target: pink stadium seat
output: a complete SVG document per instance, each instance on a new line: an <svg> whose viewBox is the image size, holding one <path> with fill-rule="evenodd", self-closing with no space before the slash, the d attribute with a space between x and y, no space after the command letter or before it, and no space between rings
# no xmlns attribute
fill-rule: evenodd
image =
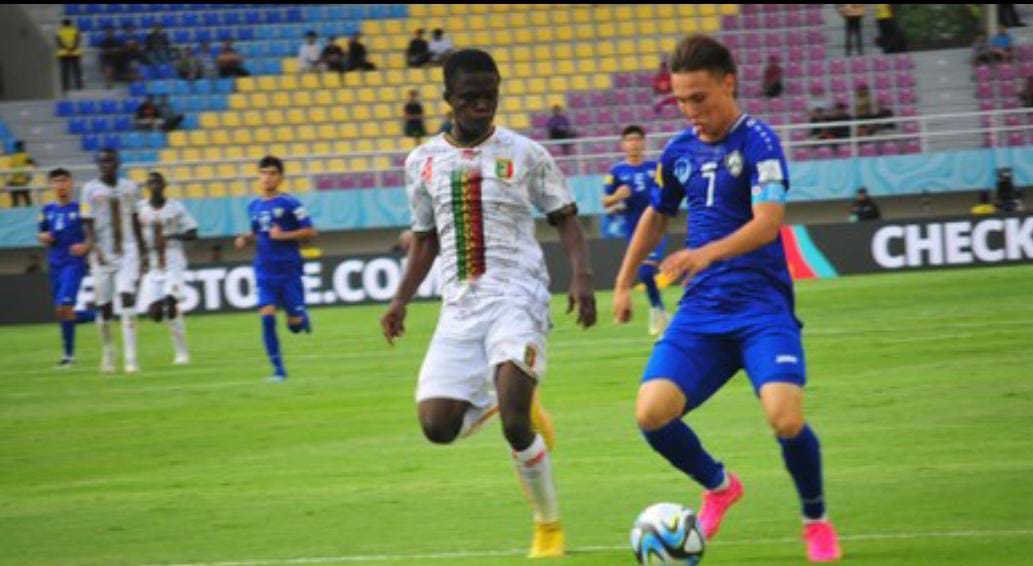
<svg viewBox="0 0 1033 566"><path fill-rule="evenodd" d="M793 129L790 134L790 139L794 142L799 142L808 139L808 131L805 129Z"/></svg>
<svg viewBox="0 0 1033 566"><path fill-rule="evenodd" d="M1015 67L1011 64L1007 63L1003 63L996 66L996 78L1003 80L1012 80L1016 77Z"/></svg>
<svg viewBox="0 0 1033 566"><path fill-rule="evenodd" d="M810 59L815 60L826 60L826 47L823 45L815 45L811 47L809 54Z"/></svg>
<svg viewBox="0 0 1033 566"><path fill-rule="evenodd" d="M754 14L745 14L742 18L743 26L745 30L750 31L761 29L761 21L759 16Z"/></svg>
<svg viewBox="0 0 1033 566"><path fill-rule="evenodd" d="M810 26L822 26L824 23L823 18L821 13L817 11L812 11L807 14L806 23Z"/></svg>
<svg viewBox="0 0 1033 566"><path fill-rule="evenodd" d="M807 42L812 45L824 45L824 36L821 30L811 29L807 31Z"/></svg>
<svg viewBox="0 0 1033 566"><path fill-rule="evenodd" d="M750 14L748 15L758 14L760 11L760 5L752 4L741 4L742 13L745 15Z"/></svg>
<svg viewBox="0 0 1033 566"><path fill-rule="evenodd" d="M853 79L853 88L856 90L862 88L868 88L868 83L867 78L863 76L855 76Z"/></svg>
<svg viewBox="0 0 1033 566"><path fill-rule="evenodd" d="M879 55L874 58L873 63L873 67L876 72L881 73L890 71L891 67L891 59L888 57L883 55Z"/></svg>
<svg viewBox="0 0 1033 566"><path fill-rule="evenodd" d="M776 113L780 114L787 111L787 106L786 101L782 98L772 98L768 103L767 112L772 113Z"/></svg>
<svg viewBox="0 0 1033 566"><path fill-rule="evenodd" d="M734 30L739 29L739 17L735 16L727 16L722 16L722 29L727 30Z"/></svg>
<svg viewBox="0 0 1033 566"><path fill-rule="evenodd" d="M800 96L794 96L789 99L789 108L791 112L798 113L802 113L807 111L807 103L805 98Z"/></svg>
<svg viewBox="0 0 1033 566"><path fill-rule="evenodd" d="M810 77L815 78L823 77L825 73L824 65L821 61L817 61L811 60L807 65L807 73Z"/></svg>
<svg viewBox="0 0 1033 566"><path fill-rule="evenodd" d="M538 129L545 128L547 124L549 117L544 114L534 114L532 117L532 127Z"/></svg>
<svg viewBox="0 0 1033 566"><path fill-rule="evenodd" d="M899 99L901 103L906 104L915 104L919 101L916 93L913 89L907 89L900 91Z"/></svg>
<svg viewBox="0 0 1033 566"><path fill-rule="evenodd" d="M635 105L652 105L654 100L655 95L652 93L651 89L639 89L634 92L633 100Z"/></svg>
<svg viewBox="0 0 1033 566"><path fill-rule="evenodd" d="M830 83L831 85L831 91L835 93L840 93L848 91L846 79L837 76L832 78Z"/></svg>
<svg viewBox="0 0 1033 566"><path fill-rule="evenodd" d="M619 73L615 75L615 83L618 88L629 88L632 86L633 82L632 74L626 73Z"/></svg>
<svg viewBox="0 0 1033 566"><path fill-rule="evenodd" d="M803 77L803 66L798 62L802 57L802 52L797 55L799 56L794 56L791 48L790 53L790 61L786 66L786 73L787 77L794 78Z"/></svg>
<svg viewBox="0 0 1033 566"><path fill-rule="evenodd" d="M911 154L921 153L921 144L919 140L915 139L910 139L905 141L904 148L904 153Z"/></svg>
<svg viewBox="0 0 1033 566"><path fill-rule="evenodd" d="M1021 63L1019 69L1019 74L1022 78L1026 78L1033 77L1033 61Z"/></svg>
<svg viewBox="0 0 1033 566"><path fill-rule="evenodd" d="M855 57L850 60L850 67L851 73L856 74L867 73L868 69L868 63L866 59L862 57Z"/></svg>
<svg viewBox="0 0 1033 566"><path fill-rule="evenodd" d="M1007 140L1007 144L1010 146L1021 146L1026 144L1024 133L1020 132L1013 131L1008 133Z"/></svg>
<svg viewBox="0 0 1033 566"><path fill-rule="evenodd" d="M842 75L846 73L846 62L842 59L834 59L829 62L829 72L834 75Z"/></svg>
<svg viewBox="0 0 1033 566"><path fill-rule="evenodd" d="M898 142L894 141L884 141L879 144L879 155L897 155L901 153L901 148Z"/></svg>
<svg viewBox="0 0 1033 566"><path fill-rule="evenodd" d="M1033 44L1024 44L1016 46L1016 50L1017 58L1020 61L1033 61Z"/></svg>
<svg viewBox="0 0 1033 566"><path fill-rule="evenodd" d="M913 75L909 73L905 72L898 72L896 75L896 85L898 88L911 88L915 86L915 81Z"/></svg>
<svg viewBox="0 0 1033 566"><path fill-rule="evenodd" d="M788 95L794 96L798 96L804 94L804 86L803 81L795 80L797 81L790 81L786 87L786 91Z"/></svg>
<svg viewBox="0 0 1033 566"><path fill-rule="evenodd" d="M336 184L334 179L330 177L326 176L318 176L316 182L317 190L331 190L336 189Z"/></svg>
<svg viewBox="0 0 1033 566"><path fill-rule="evenodd" d="M875 82L875 86L876 90L883 91L887 91L892 89L892 81L889 75L878 74L880 75L876 75Z"/></svg>
<svg viewBox="0 0 1033 566"><path fill-rule="evenodd" d="M989 100L981 100L979 103L979 107L981 112L985 112L994 110L995 106L994 102Z"/></svg>
<svg viewBox="0 0 1033 566"><path fill-rule="evenodd" d="M726 45L730 50L735 51L740 47L739 35L727 35L722 37L722 39Z"/></svg>
<svg viewBox="0 0 1033 566"><path fill-rule="evenodd" d="M816 78L810 80L808 90L811 95L818 96L822 95L825 91L824 82L820 79Z"/></svg>
<svg viewBox="0 0 1033 566"><path fill-rule="evenodd" d="M785 22L785 26L791 28L796 28L804 26L804 17L798 12L789 12L786 16Z"/></svg>
<svg viewBox="0 0 1033 566"><path fill-rule="evenodd" d="M902 131L906 134L918 134L920 131L920 127L919 123L913 121L903 122Z"/></svg>
<svg viewBox="0 0 1033 566"><path fill-rule="evenodd" d="M790 46L803 47L806 43L806 35L799 33L790 33L787 39Z"/></svg>
<svg viewBox="0 0 1033 566"><path fill-rule="evenodd" d="M846 144L840 144L837 148L836 153L836 157L842 159L848 159L854 156L851 147Z"/></svg>
<svg viewBox="0 0 1033 566"><path fill-rule="evenodd" d="M589 104L594 108L604 107L610 105L610 99L608 91L595 91L589 94Z"/></svg>
<svg viewBox="0 0 1033 566"><path fill-rule="evenodd" d="M912 106L905 106L901 108L899 115L903 117L917 117L918 113L916 108Z"/></svg>
<svg viewBox="0 0 1033 566"><path fill-rule="evenodd" d="M804 61L804 56L805 52L802 46L790 46L788 50L789 64L794 65L800 66L800 62ZM800 74L796 75L797 76L802 75L802 66L801 68Z"/></svg>
<svg viewBox="0 0 1033 566"><path fill-rule="evenodd" d="M387 187L399 187L404 185L403 174L398 171L383 172L382 184Z"/></svg>
<svg viewBox="0 0 1033 566"><path fill-rule="evenodd" d="M613 95L613 101L615 105L622 106L627 106L632 104L632 97L630 93L624 90L617 90L612 93Z"/></svg>
<svg viewBox="0 0 1033 566"><path fill-rule="evenodd" d="M765 46L770 50L773 49L779 49L785 45L784 34L780 32L770 32L765 34L764 39Z"/></svg>
<svg viewBox="0 0 1033 566"><path fill-rule="evenodd" d="M975 80L978 82L989 82L992 78L992 70L989 66L985 65L979 65L974 69Z"/></svg>
<svg viewBox="0 0 1033 566"><path fill-rule="evenodd" d="M636 114L632 108L621 107L618 111L618 122L623 126L629 125L637 120Z"/></svg>
<svg viewBox="0 0 1033 566"><path fill-rule="evenodd" d="M806 161L815 158L811 149L806 147L801 147L793 150L792 155L794 161Z"/></svg>
<svg viewBox="0 0 1033 566"><path fill-rule="evenodd" d="M873 143L868 142L859 144L859 153L861 157L874 157L878 155L878 152L875 144Z"/></svg>
<svg viewBox="0 0 1033 566"><path fill-rule="evenodd" d="M818 159L832 159L835 155L833 151L830 147L822 146L817 148L815 152L815 157Z"/></svg>
<svg viewBox="0 0 1033 566"><path fill-rule="evenodd" d="M1018 92L1014 81L1008 81L1000 83L999 94L1007 98L1012 98L1017 96Z"/></svg>
<svg viewBox="0 0 1033 566"><path fill-rule="evenodd" d="M587 104L587 99L583 93L573 92L568 94L568 107L573 108L584 108Z"/></svg>
<svg viewBox="0 0 1033 566"><path fill-rule="evenodd" d="M909 54L897 54L894 58L895 66L896 70L910 70L914 68L914 64Z"/></svg>
<svg viewBox="0 0 1033 566"><path fill-rule="evenodd" d="M744 46L749 54L750 51L755 51L761 48L761 37L760 33L746 33L744 37Z"/></svg>

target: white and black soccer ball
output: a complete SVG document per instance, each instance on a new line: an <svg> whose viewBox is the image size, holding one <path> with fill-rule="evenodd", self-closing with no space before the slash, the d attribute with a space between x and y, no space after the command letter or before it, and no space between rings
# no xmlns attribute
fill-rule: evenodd
<svg viewBox="0 0 1033 566"><path fill-rule="evenodd" d="M695 566L702 560L705 548L705 538L699 526L695 512L691 509L678 504L668 503L658 503L648 507L638 516L630 533L631 546L638 563L644 565L677 564Z"/></svg>

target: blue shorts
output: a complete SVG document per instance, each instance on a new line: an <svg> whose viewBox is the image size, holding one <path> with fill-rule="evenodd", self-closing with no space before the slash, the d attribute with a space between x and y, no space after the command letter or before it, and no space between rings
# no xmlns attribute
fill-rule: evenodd
<svg viewBox="0 0 1033 566"><path fill-rule="evenodd" d="M765 384L778 382L795 384L804 387L806 380L806 368L799 323L790 315L756 316L735 321L730 316L704 315L680 308L673 317L663 336L656 344L643 374L642 382L658 379L668 379L676 383L686 397L685 413L701 405L714 394L741 369L745 370L757 395Z"/></svg>
<svg viewBox="0 0 1033 566"><path fill-rule="evenodd" d="M302 316L305 312L305 305L303 284L300 276L276 276L268 277L258 276L256 280L258 292L258 307L275 306L283 309L289 317Z"/></svg>
<svg viewBox="0 0 1033 566"><path fill-rule="evenodd" d="M76 262L56 267L51 264L49 273L53 302L55 306L74 306L77 302L77 295L86 270L84 263Z"/></svg>

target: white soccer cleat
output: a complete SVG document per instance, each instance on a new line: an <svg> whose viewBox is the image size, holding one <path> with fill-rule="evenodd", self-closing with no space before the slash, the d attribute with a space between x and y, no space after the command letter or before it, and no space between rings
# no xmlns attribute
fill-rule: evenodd
<svg viewBox="0 0 1033 566"><path fill-rule="evenodd" d="M126 363L124 367L124 372L127 374L135 374L140 371L138 366L134 363Z"/></svg>
<svg viewBox="0 0 1033 566"><path fill-rule="evenodd" d="M115 371L115 361L114 363L115 353L113 349L105 349L102 353L102 359L100 369L101 372L107 374L113 374Z"/></svg>
<svg viewBox="0 0 1033 566"><path fill-rule="evenodd" d="M650 309L649 328L649 334L654 337L660 336L666 328L668 323L668 314L661 308L654 307Z"/></svg>
<svg viewBox="0 0 1033 566"><path fill-rule="evenodd" d="M190 362L190 358L188 354L184 353L182 354L177 354L174 359L173 364L179 366L188 365Z"/></svg>

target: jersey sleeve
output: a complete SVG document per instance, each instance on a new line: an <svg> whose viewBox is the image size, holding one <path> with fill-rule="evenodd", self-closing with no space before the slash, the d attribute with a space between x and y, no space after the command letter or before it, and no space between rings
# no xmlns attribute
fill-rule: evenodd
<svg viewBox="0 0 1033 566"><path fill-rule="evenodd" d="M307 210L300 201L295 198L290 198L290 211L296 220L298 224L299 229L309 228L313 226L311 218Z"/></svg>
<svg viewBox="0 0 1033 566"><path fill-rule="evenodd" d="M84 220L94 220L94 213L92 207L92 198L90 185L86 184L83 188L80 200L80 217Z"/></svg>
<svg viewBox="0 0 1033 566"><path fill-rule="evenodd" d="M656 169L655 180L657 187L651 196L651 205L657 211L668 216L676 215L682 200L685 196L685 188L674 174L675 166L675 160L669 147L663 153Z"/></svg>
<svg viewBox="0 0 1033 566"><path fill-rule="evenodd" d="M248 206L248 211L247 211L250 223L250 229L252 234L258 234L260 231L260 227L258 223L256 215L254 214L254 210L256 206L257 200L252 200Z"/></svg>
<svg viewBox="0 0 1033 566"><path fill-rule="evenodd" d="M610 168L610 169L604 178L603 184L604 192L607 196L614 194L616 192L617 186L616 179L617 181L616 170L615 166Z"/></svg>
<svg viewBox="0 0 1033 566"><path fill-rule="evenodd" d="M38 218L38 232L50 232L50 227L47 215L49 209L49 205L43 208L43 210L39 213Z"/></svg>
<svg viewBox="0 0 1033 566"><path fill-rule="evenodd" d="M411 227L414 232L421 233L432 232L436 227L433 206L433 201L426 185L427 181L433 175L433 158L429 156L424 157L421 153L413 153L407 160L405 170L405 183L411 219Z"/></svg>
<svg viewBox="0 0 1033 566"><path fill-rule="evenodd" d="M764 125L759 124L751 129L749 141L746 148L745 165L753 195L762 196L764 202L775 202L779 200L777 195L782 195L781 202L784 202L784 193L790 189L787 164L780 141L776 134Z"/></svg>
<svg viewBox="0 0 1033 566"><path fill-rule="evenodd" d="M131 181L127 181L129 194L130 194L130 201L132 204L131 214L140 214L141 206L146 201L142 197L140 189L136 183Z"/></svg>
<svg viewBox="0 0 1033 566"><path fill-rule="evenodd" d="M541 212L547 215L558 211L574 203L574 199L566 179L553 158L542 146L536 146L528 178L528 190L531 203Z"/></svg>

